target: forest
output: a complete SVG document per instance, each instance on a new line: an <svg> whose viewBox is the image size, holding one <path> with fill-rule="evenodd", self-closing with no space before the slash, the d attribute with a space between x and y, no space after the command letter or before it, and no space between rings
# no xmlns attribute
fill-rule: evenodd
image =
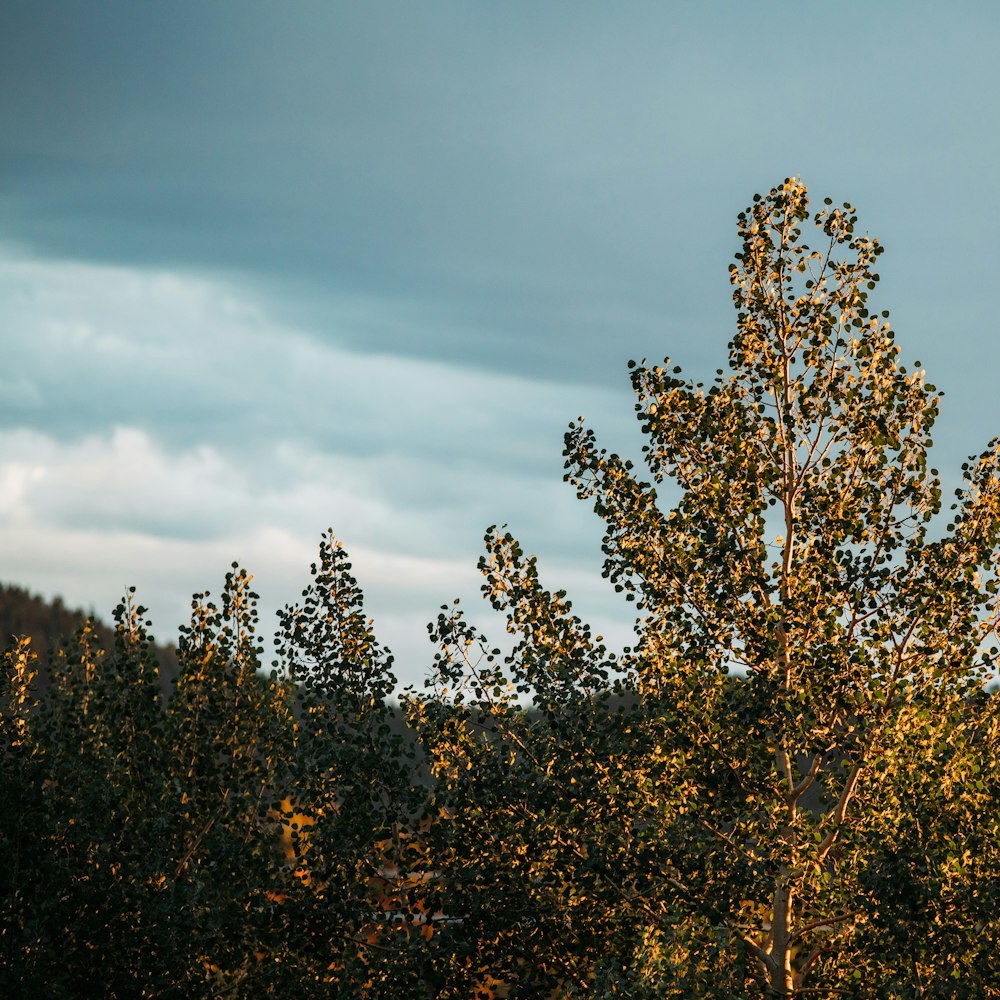
<svg viewBox="0 0 1000 1000"><path fill-rule="evenodd" d="M107 627L58 617L63 642L39 619L11 616L0 691L0 995L63 998L355 997L474 998L940 998L1000 996L1000 775L1000 701L989 691L997 656L1000 441L992 439L962 467L963 484L946 504L929 451L942 394L903 356L887 318L871 301L883 246L861 230L851 204L810 207L806 187L789 177L738 214L739 251L729 269L737 323L725 366L708 382L693 381L670 362L629 362L645 466L605 450L582 420L568 426L564 478L603 521L604 576L637 613L633 645L614 651L575 613L566 592L544 587L537 563L504 526L488 529L480 564L483 596L513 638L508 653L494 648L457 601L428 626L437 651L425 687L398 691L391 653L378 642L345 546L325 532L307 590L279 613L274 662L268 662L249 572L233 564L218 595L196 594L175 650L157 646L140 598L128 592ZM657 493L667 484L681 499L669 509Z"/></svg>

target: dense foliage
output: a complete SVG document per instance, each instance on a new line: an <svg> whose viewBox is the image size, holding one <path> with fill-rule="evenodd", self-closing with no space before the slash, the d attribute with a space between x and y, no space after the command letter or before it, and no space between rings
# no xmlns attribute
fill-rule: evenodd
<svg viewBox="0 0 1000 1000"><path fill-rule="evenodd" d="M516 640L502 656L457 606L445 608L430 631L439 651L425 691L408 690L394 710L392 658L375 638L344 550L325 535L309 589L280 615L277 668L265 679L249 577L234 566L217 605L198 594L179 647L179 676L164 700L142 610L130 598L117 610L113 641L101 643L86 623L51 661L49 690L39 696L30 643L11 644L0 677L0 994L63 997L331 996L718 997L1000 997L998 703L982 686L994 666L1000 500L997 441L969 462L948 521L938 529L941 483L927 460L939 398L920 370L905 368L888 323L869 306L881 244L859 233L851 206L808 212L805 187L788 179L738 217L742 248L730 270L738 322L725 370L707 386L686 381L670 364L631 366L650 482L578 424L566 435L566 476L605 523L606 577L638 610L635 645L616 655L574 613L565 593L544 588L535 563L505 529L490 529L482 562L485 595ZM667 510L655 491L671 481L680 501Z"/></svg>

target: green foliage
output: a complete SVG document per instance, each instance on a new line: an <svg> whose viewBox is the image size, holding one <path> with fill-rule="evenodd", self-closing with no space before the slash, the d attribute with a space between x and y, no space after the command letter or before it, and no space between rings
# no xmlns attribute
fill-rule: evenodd
<svg viewBox="0 0 1000 1000"><path fill-rule="evenodd" d="M33 656L27 639L13 643L4 658L0 690L0 787L5 805L0 823L3 858L0 994L63 997L204 997L248 995L382 996L386 990L411 993L425 959L414 921L422 903L403 901L425 789L413 781L415 748L393 724L391 659L373 637L346 554L326 536L302 605L283 612L279 637L280 668L263 677L255 595L246 572L233 565L217 603L197 593L177 651L180 671L165 703L143 609L130 596L116 611L113 644L101 644L99 626L86 621L52 660L44 699L37 698Z"/></svg>
<svg viewBox="0 0 1000 1000"><path fill-rule="evenodd" d="M292 831L292 843L298 854L299 882L288 889L289 943L303 972L297 994L327 996L334 987L341 995L384 996L396 990L418 996L413 986L422 957L415 947L420 936L408 932L418 911L409 907L403 883L410 868L424 865L413 853L412 821L420 816L423 790L413 784L413 748L393 726L389 698L395 686L391 655L377 642L363 608L362 597L343 546L327 533L321 542L319 563L312 566L313 583L303 593L303 602L280 613L279 655L302 696L292 761L295 806L308 824Z"/></svg>
<svg viewBox="0 0 1000 1000"><path fill-rule="evenodd" d="M857 231L854 209L827 205L811 215L803 185L788 179L738 217L742 248L730 270L738 322L727 365L709 385L687 381L671 363L631 365L649 483L580 422L566 435L566 477L604 522L605 576L638 609L635 644L617 655L575 614L565 593L542 586L535 561L504 528L487 531L483 592L516 641L503 656L454 604L429 628L438 653L427 686L393 709L392 657L377 641L344 549L327 533L301 602L280 613L275 669L265 678L251 578L234 564L218 603L196 594L166 701L144 611L130 596L117 610L111 642L89 621L48 661L45 692L27 639L8 647L0 679L0 994L62 997L377 996L666 998L998 996L999 702L982 689L995 655L1000 489L997 440L971 461L943 531L940 480L927 461L940 396L916 366L906 368L889 326L869 302L882 245ZM667 482L680 499L668 510L656 493Z"/></svg>
<svg viewBox="0 0 1000 1000"><path fill-rule="evenodd" d="M34 720L29 756L39 778L40 808L30 822L19 821L17 833L35 847L39 867L22 893L25 900L17 949L37 959L7 964L14 994L44 986L50 996L191 996L210 983L244 975L255 942L255 915L275 864L274 821L263 821L280 733L288 729L287 694L259 683L246 631L249 621L245 574L227 579L223 614L199 604L182 646L183 669L171 707L165 712L142 609L129 600L117 609L114 645L109 651L96 643L93 623L85 623L52 664L50 692Z"/></svg>

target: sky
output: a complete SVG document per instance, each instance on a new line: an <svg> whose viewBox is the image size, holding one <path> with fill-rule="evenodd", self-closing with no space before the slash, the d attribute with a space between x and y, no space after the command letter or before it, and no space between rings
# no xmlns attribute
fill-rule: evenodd
<svg viewBox="0 0 1000 1000"><path fill-rule="evenodd" d="M503 522L538 559L543 584L568 591L578 610L615 644L627 644L634 613L600 576L602 525L562 479L562 433L581 414L609 449L640 457L626 361L669 356L696 380L712 378L736 326L726 268L737 250L736 213L787 175L800 175L814 197L856 204L862 226L886 244L875 306L890 309L903 353L946 392L934 464L956 485L960 463L1000 430L996 309L1000 207L1000 8L991 3L771 3L305 2L9 2L0 9L0 579L109 617L116 600L134 584L162 639L174 638L196 591L218 591L233 560L254 573L265 634L273 630L274 609L299 598L324 529L331 528L347 547L381 640L395 651L399 681L419 685L434 657L425 626L455 596L492 636L503 626L479 597L476 565L486 527Z"/></svg>

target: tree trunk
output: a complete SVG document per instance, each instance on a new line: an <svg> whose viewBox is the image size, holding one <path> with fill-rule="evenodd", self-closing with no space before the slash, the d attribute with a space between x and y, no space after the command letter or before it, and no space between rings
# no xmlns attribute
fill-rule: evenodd
<svg viewBox="0 0 1000 1000"><path fill-rule="evenodd" d="M765 993L766 1000L786 1000L793 995L794 985L794 975L791 963L791 926L793 909L792 892L790 887L781 882L775 887L770 946L770 961L768 971L769 980Z"/></svg>

